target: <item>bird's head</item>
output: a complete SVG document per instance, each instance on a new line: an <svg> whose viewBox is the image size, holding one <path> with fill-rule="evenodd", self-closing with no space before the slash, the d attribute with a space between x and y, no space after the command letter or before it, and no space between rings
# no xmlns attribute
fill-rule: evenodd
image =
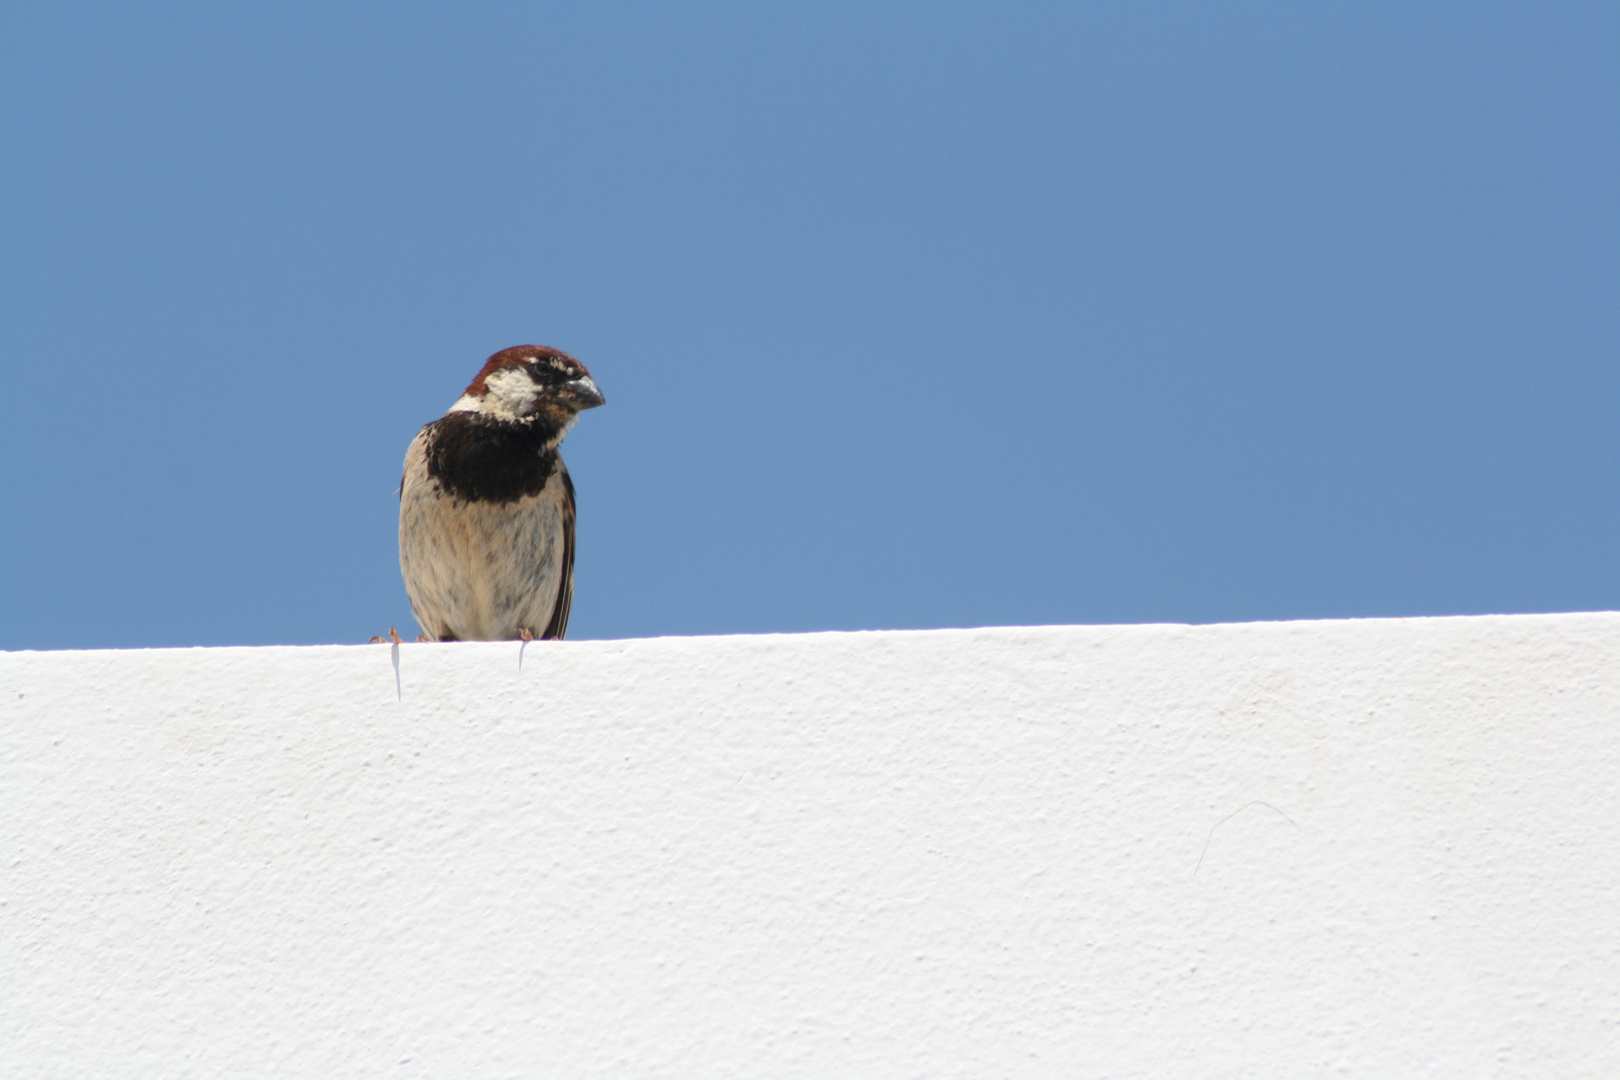
<svg viewBox="0 0 1620 1080"><path fill-rule="evenodd" d="M522 345L505 349L492 355L449 412L473 412L495 419L523 423L545 419L566 430L580 411L602 405L606 401L583 364L560 350L546 346Z"/></svg>

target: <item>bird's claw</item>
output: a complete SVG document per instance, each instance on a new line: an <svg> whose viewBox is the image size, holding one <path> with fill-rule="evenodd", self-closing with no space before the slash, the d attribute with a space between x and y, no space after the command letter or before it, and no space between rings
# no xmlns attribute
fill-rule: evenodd
<svg viewBox="0 0 1620 1080"><path fill-rule="evenodd" d="M535 640L535 636L531 631L524 627L518 627L516 632L520 640L527 642Z"/></svg>
<svg viewBox="0 0 1620 1080"><path fill-rule="evenodd" d="M380 635L375 635L368 639L368 643L379 643L390 642L397 645L403 643L403 640L394 627L390 625L386 639Z"/></svg>

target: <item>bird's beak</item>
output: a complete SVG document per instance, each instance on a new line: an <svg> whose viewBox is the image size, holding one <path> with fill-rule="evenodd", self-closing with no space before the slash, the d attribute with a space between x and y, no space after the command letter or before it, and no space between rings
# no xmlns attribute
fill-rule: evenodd
<svg viewBox="0 0 1620 1080"><path fill-rule="evenodd" d="M592 379L587 376L563 384L562 389L566 400L578 410L582 410L603 405L606 399Z"/></svg>

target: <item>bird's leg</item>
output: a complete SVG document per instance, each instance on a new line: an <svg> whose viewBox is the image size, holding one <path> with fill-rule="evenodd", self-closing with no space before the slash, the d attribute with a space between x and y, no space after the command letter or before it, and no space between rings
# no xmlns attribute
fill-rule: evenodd
<svg viewBox="0 0 1620 1080"><path fill-rule="evenodd" d="M395 644L401 644L403 640L394 627L390 625L386 639L385 637L375 635L370 638L367 643L383 643L386 641ZM419 641L424 639L418 637Z"/></svg>
<svg viewBox="0 0 1620 1080"><path fill-rule="evenodd" d="M524 627L519 627L516 629L517 637L526 643L535 640L535 636L531 631Z"/></svg>

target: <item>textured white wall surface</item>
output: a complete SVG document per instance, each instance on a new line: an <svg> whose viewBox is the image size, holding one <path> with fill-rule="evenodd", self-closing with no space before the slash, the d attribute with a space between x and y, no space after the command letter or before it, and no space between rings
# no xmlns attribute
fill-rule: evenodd
<svg viewBox="0 0 1620 1080"><path fill-rule="evenodd" d="M0 1074L9 1077L1605 1077L1620 1077L1620 614L1212 625L1063 627L527 644L485 644L0 654Z"/></svg>

